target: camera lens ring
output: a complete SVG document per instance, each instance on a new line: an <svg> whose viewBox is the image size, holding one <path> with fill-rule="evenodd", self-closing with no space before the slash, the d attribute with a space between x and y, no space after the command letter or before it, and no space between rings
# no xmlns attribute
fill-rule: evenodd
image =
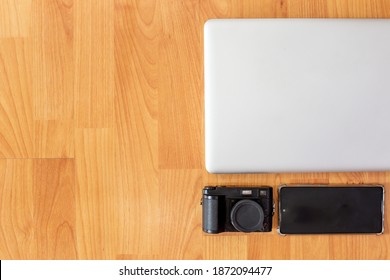
<svg viewBox="0 0 390 280"><path fill-rule="evenodd" d="M232 225L239 231L244 232L262 231L263 229L264 216L264 212L262 208L259 204L252 200L244 199L236 203L232 208L230 215Z"/></svg>

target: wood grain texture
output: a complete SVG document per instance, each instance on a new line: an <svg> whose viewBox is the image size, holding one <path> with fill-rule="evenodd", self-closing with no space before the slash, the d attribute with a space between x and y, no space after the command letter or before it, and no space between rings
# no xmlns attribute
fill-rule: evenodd
<svg viewBox="0 0 390 280"><path fill-rule="evenodd" d="M202 70L202 51L201 44L202 26L199 22L199 1L161 1L161 9L163 33L160 44L159 71L159 155L159 168L177 169L188 168L201 168L204 148L202 134L203 112L202 108L203 100L203 94L201 82Z"/></svg>
<svg viewBox="0 0 390 280"><path fill-rule="evenodd" d="M290 1L280 0L262 0L264 1L248 0L243 1L237 0L228 1L220 0L206 0L204 1L199 1L200 5L201 12L201 21L204 21L210 18L269 18L288 17L287 6ZM307 1L303 4L308 4L312 1Z"/></svg>
<svg viewBox="0 0 390 280"><path fill-rule="evenodd" d="M0 259L32 259L36 258L37 250L34 233L34 201L32 176L33 172L33 160L7 160L1 159L0 162Z"/></svg>
<svg viewBox="0 0 390 280"><path fill-rule="evenodd" d="M117 167L116 176L118 180L117 187L120 193L121 231L120 241L122 245L120 255L130 254L133 258L153 258L160 254L160 234L165 233L161 230L160 221L160 194L158 182L158 112L159 108L157 90L157 60L159 33L159 10L157 1L117 1L115 8L116 13L115 30L115 107Z"/></svg>
<svg viewBox="0 0 390 280"><path fill-rule="evenodd" d="M29 31L29 24L31 8L31 0L22 0L24 1L16 0L2 0L0 3L0 37L24 37L28 35Z"/></svg>
<svg viewBox="0 0 390 280"><path fill-rule="evenodd" d="M114 8L113 1L104 1L86 0L84 1L75 1L73 9L74 13L74 90L74 106L76 127L86 128L91 127L113 127L114 107L113 109L114 89L114 54L113 50L114 44Z"/></svg>
<svg viewBox="0 0 390 280"><path fill-rule="evenodd" d="M0 160L0 195L1 199L0 214L0 259L77 259L76 248L75 221L74 175L74 161L69 159L61 159L9 160Z"/></svg>
<svg viewBox="0 0 390 280"><path fill-rule="evenodd" d="M160 171L159 181L160 203L161 214L160 225L164 230L164 234L160 234L161 246L161 251L165 254L161 254L161 258L174 259L186 259L190 258L201 259L203 255L202 236L197 232L201 226L202 212L200 207L196 207L193 210L186 205L191 205L198 206L200 201L199 198L199 186L203 184L201 170L173 170L164 170ZM179 188L172 190L172 184L185 187ZM177 208L172 207L173 201Z"/></svg>
<svg viewBox="0 0 390 280"><path fill-rule="evenodd" d="M18 39L11 38L7 39L0 39L0 138L0 158L22 158L31 157L33 153L33 123L31 89L31 60L28 54L28 46L25 39Z"/></svg>
<svg viewBox="0 0 390 280"><path fill-rule="evenodd" d="M29 50L31 51L32 65L31 69L33 90L33 106L34 119L41 120L66 120L73 119L74 94L73 89L74 58L73 51L73 20L73 0L33 0L31 8L30 45Z"/></svg>
<svg viewBox="0 0 390 280"><path fill-rule="evenodd" d="M385 208L385 233L380 236L368 235L280 236L276 233L277 215L273 218L274 230L270 233L205 235L201 229L201 191L204 185L273 185L276 201L278 185L288 183L354 184L367 183L390 185L390 172L265 174L209 174L204 170L203 25L208 18L337 17L390 17L390 1L350 0L188 0L107 0L103 1L65 0L3 0L0 7L0 259L390 259L390 207ZM386 201L390 201L390 193L386 191Z"/></svg>
<svg viewBox="0 0 390 280"><path fill-rule="evenodd" d="M114 174L115 161L113 129L76 129L75 142L76 186L76 215L77 251L80 258L85 259L109 259L114 258L117 251L117 246L121 217L121 213L118 213L118 191Z"/></svg>
<svg viewBox="0 0 390 280"><path fill-rule="evenodd" d="M37 259L73 259L77 258L76 242L76 233L75 184L75 175L74 160L70 159L37 159L33 161L33 189L34 237L36 244L36 250L35 254Z"/></svg>
<svg viewBox="0 0 390 280"><path fill-rule="evenodd" d="M203 259L213 259L217 260L230 259L235 259L239 260L244 259L248 259L248 251L249 249L248 244L248 240L249 236L242 235L240 234L226 233L220 236L208 235L203 235Z"/></svg>
<svg viewBox="0 0 390 280"><path fill-rule="evenodd" d="M38 120L34 122L34 158L74 158L74 122L69 120Z"/></svg>

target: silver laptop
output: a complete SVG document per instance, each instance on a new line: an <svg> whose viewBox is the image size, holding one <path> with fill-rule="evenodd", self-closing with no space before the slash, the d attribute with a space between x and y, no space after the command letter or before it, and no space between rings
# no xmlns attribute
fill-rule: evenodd
<svg viewBox="0 0 390 280"><path fill-rule="evenodd" d="M206 169L212 173L351 171L377 171L390 170L390 20L366 19L225 19L207 21L204 27L205 125Z"/></svg>

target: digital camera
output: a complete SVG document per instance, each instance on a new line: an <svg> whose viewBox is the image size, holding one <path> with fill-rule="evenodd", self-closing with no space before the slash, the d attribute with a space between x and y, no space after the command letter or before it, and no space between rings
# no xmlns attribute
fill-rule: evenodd
<svg viewBox="0 0 390 280"><path fill-rule="evenodd" d="M202 204L203 216L203 232L214 234L222 232L268 232L272 230L272 218L274 210L272 191L272 187L230 187L220 186L216 187L206 186L203 190Z"/></svg>

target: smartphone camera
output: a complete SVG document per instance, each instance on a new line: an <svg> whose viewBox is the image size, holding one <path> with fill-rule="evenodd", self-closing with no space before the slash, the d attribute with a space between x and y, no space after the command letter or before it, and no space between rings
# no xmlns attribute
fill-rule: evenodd
<svg viewBox="0 0 390 280"><path fill-rule="evenodd" d="M203 231L207 233L214 234L225 232L268 232L272 230L272 217L274 210L273 204L272 187L224 187L226 186L212 187L208 186L203 189L202 205L203 215Z"/></svg>

